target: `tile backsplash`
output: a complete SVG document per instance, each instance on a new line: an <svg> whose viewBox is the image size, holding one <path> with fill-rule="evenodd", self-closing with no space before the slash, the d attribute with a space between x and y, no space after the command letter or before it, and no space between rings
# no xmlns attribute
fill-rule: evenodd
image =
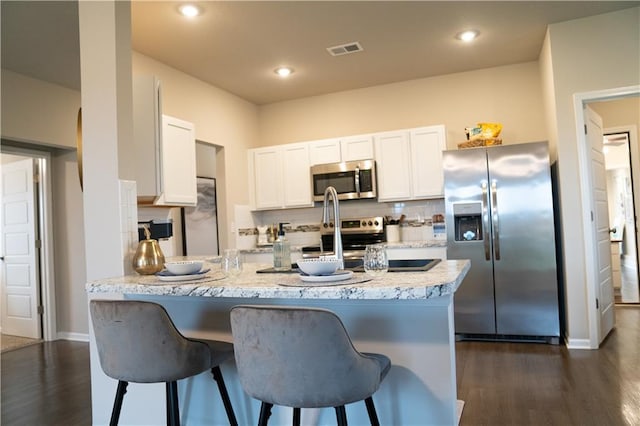
<svg viewBox="0 0 640 426"><path fill-rule="evenodd" d="M320 239L320 223L322 219L322 204L317 202L315 207L309 208L250 212L248 206L236 206L236 247L242 249L255 248L257 241L257 226L267 226L284 222L288 223L285 227L286 234L292 246L299 246L317 244ZM397 220L403 213L406 217L401 230L401 241L426 241L442 239L442 234L437 233L441 226L436 227L436 236L432 222L432 216L436 214L444 214L444 199L436 199L393 203L381 203L361 200L340 202L340 215L342 219L359 217L388 216Z"/></svg>

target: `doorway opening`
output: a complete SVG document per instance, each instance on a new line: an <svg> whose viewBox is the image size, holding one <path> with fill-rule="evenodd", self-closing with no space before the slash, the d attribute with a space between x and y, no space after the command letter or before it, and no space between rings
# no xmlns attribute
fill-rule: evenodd
<svg viewBox="0 0 640 426"><path fill-rule="evenodd" d="M20 222L20 216L31 215L25 222L31 223L30 227L34 230L33 247L29 249L29 256L20 258L16 266L11 266L11 259L7 250L5 231L10 228L3 223L2 259L0 269L3 312L9 312L10 305L18 320L27 318L27 313L33 313L30 331L19 328L10 328L14 325L5 324L5 314L2 315L2 333L46 340L55 340L57 336L53 253L52 218L51 153L14 146L3 139L0 153L3 170L8 169L11 163L33 164L37 172L31 180L25 180L25 186L32 185L33 196L28 196L33 202L18 203L18 207L11 212L14 216L15 222ZM31 295L20 294L12 300L7 300L7 279L18 279L20 284L30 281ZM3 208L5 204L5 182L3 182L1 193ZM25 232L22 240L30 244ZM20 237L11 243L20 245ZM27 262L33 262L30 267L25 266ZM21 235L22 230L15 235ZM6 273L9 264L9 274ZM11 304L17 301L17 306ZM27 257L34 257L27 261Z"/></svg>
<svg viewBox="0 0 640 426"><path fill-rule="evenodd" d="M615 303L640 303L640 290L638 278L638 249L634 190L633 171L637 159L632 159L630 142L631 138L631 128L624 131L609 131L605 128L604 141L604 151L606 168L608 201L610 223L612 266L612 278Z"/></svg>
<svg viewBox="0 0 640 426"><path fill-rule="evenodd" d="M597 349L610 330L603 326L602 307L598 302L602 294L600 283L597 279L597 268L603 260L597 256L598 251L610 255L610 250L596 250L597 246L594 236L595 225L592 221L593 207L595 196L595 190L590 184L590 178L592 171L590 153L586 132L588 104L627 98L637 98L640 94L640 86L632 86L578 93L573 95L576 132L576 146L578 153L579 174L581 182L580 189L582 212L582 227L584 240L584 258L586 263L591 261L592 265L586 271L587 316L588 320L589 336L587 347L591 349ZM637 144L631 143L631 150L638 150ZM610 259L604 262L610 266ZM638 170L636 169L632 172L637 175ZM606 205L603 210L608 214ZM605 132L600 132L601 138ZM640 182L640 178L636 181Z"/></svg>

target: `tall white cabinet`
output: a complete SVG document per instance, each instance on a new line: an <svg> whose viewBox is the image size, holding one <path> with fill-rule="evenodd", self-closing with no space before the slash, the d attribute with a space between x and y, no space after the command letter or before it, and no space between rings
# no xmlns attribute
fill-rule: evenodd
<svg viewBox="0 0 640 426"><path fill-rule="evenodd" d="M138 200L139 204L163 206L195 206L197 201L195 137L195 131L192 123L162 114L161 101L161 83L156 77L148 75L138 75L133 77L133 90L134 138L136 161L136 177Z"/></svg>

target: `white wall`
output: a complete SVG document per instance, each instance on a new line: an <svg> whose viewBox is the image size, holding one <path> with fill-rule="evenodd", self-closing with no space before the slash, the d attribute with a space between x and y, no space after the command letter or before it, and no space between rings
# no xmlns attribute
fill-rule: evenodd
<svg viewBox="0 0 640 426"><path fill-rule="evenodd" d="M84 286L87 280L85 261L85 237L84 226L83 197L79 182L76 155L75 151L54 153L52 157L53 209L53 219L56 301L58 335L72 337L78 334L88 334L88 315L86 297Z"/></svg>
<svg viewBox="0 0 640 426"><path fill-rule="evenodd" d="M556 112L555 123L548 123L554 130L549 135L557 140L559 181L562 204L563 241L564 245L565 284L567 303L567 334L570 340L580 344L589 341L589 327L587 305L596 303L586 299L587 292L585 271L590 260L585 258L585 245L582 232L583 228L580 193L581 183L578 166L578 154L573 94L636 85L640 84L640 61L639 34L640 7L617 12L550 25L547 35L550 53L549 58L545 58L546 75L553 75L553 81L547 81L545 87L553 93L552 98Z"/></svg>
<svg viewBox="0 0 640 426"><path fill-rule="evenodd" d="M261 146L266 146L325 138L440 124L446 125L448 147L452 149L465 140L464 128L482 121L503 123L502 139L504 144L546 140L541 84L537 62L519 64L408 81L266 105L259 108L259 138Z"/></svg>
<svg viewBox="0 0 640 426"><path fill-rule="evenodd" d="M80 93L63 87L38 80L5 69L1 69L1 112L2 138L65 148L76 148L77 113L80 106Z"/></svg>

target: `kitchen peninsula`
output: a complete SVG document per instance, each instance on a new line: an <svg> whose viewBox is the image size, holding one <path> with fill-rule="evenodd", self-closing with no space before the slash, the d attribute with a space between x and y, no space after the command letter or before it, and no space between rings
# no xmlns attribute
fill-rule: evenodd
<svg viewBox="0 0 640 426"><path fill-rule="evenodd" d="M154 301L165 306L178 328L187 336L231 341L228 313L231 307L238 304L281 304L325 307L337 313L343 321L358 351L385 353L392 361L392 369L374 396L381 424L412 425L455 425L457 421L457 405L453 311L453 296L470 268L470 262L465 260L444 260L426 272L388 273L382 277L369 281L368 275L356 273L347 281L308 286L295 273L259 274L255 271L270 265L246 264L241 276L226 279L219 271L219 265L206 263L212 270L202 279L189 282L161 282L154 276L135 275L89 282L86 286L89 299L133 299ZM204 374L178 382L182 420L184 424L205 425L225 424L226 416L217 396L217 389L209 374ZM164 422L164 384L132 384L124 401L120 424L158 424ZM93 424L107 424L115 394L116 382L103 374L99 363L92 329L90 334ZM244 394L238 382L233 362L221 366L239 422L244 425L255 424L259 413L259 403ZM303 424L335 424L334 410L302 410ZM350 425L369 424L364 403L354 403L346 407ZM291 424L292 410L283 406L273 410L270 425Z"/></svg>

